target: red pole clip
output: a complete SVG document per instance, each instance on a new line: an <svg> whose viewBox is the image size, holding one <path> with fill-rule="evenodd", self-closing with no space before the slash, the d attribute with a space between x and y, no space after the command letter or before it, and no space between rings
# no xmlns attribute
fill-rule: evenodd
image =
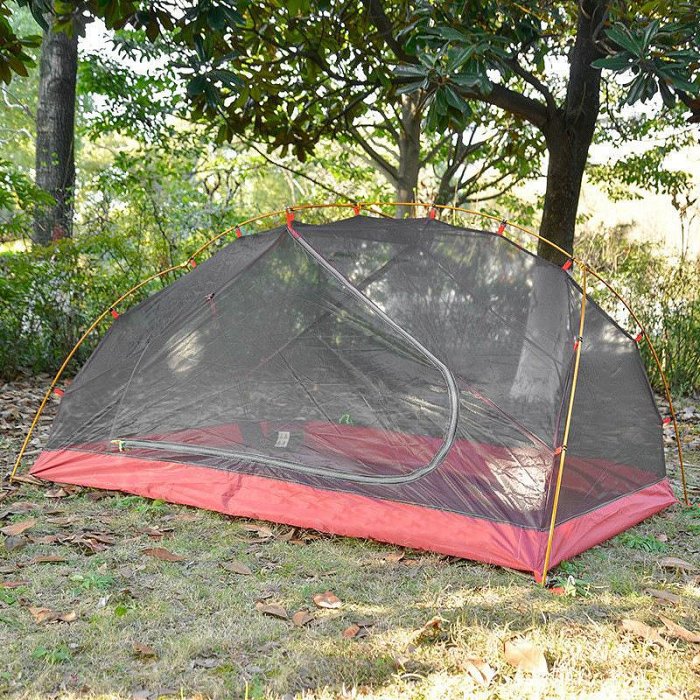
<svg viewBox="0 0 700 700"><path fill-rule="evenodd" d="M236 226L235 229L235 234L236 238L238 238L242 237L242 232L239 226Z"/></svg>
<svg viewBox="0 0 700 700"><path fill-rule="evenodd" d="M559 455L563 452L563 448L561 445L554 450L554 455Z"/></svg>
<svg viewBox="0 0 700 700"><path fill-rule="evenodd" d="M643 331L640 331L635 337L634 339L636 343L639 343L644 338L644 334Z"/></svg>
<svg viewBox="0 0 700 700"><path fill-rule="evenodd" d="M190 267L194 269L197 265L196 261L192 258L190 258L188 262L189 262Z"/></svg>
<svg viewBox="0 0 700 700"><path fill-rule="evenodd" d="M111 308L110 309L110 313L114 319L118 319L120 315L119 314L115 309Z"/></svg>
<svg viewBox="0 0 700 700"><path fill-rule="evenodd" d="M294 220L294 211L290 208L289 207L286 211L286 222L289 227Z"/></svg>
<svg viewBox="0 0 700 700"><path fill-rule="evenodd" d="M436 217L436 208L433 206L431 206L428 213L428 218L433 221Z"/></svg>
<svg viewBox="0 0 700 700"><path fill-rule="evenodd" d="M667 425L671 423L672 422L672 418L669 416L667 417L665 417L662 422L663 425Z"/></svg>
<svg viewBox="0 0 700 700"><path fill-rule="evenodd" d="M497 230L497 235L503 235L508 222L507 221L506 219L503 219L500 224Z"/></svg>
<svg viewBox="0 0 700 700"><path fill-rule="evenodd" d="M575 339L573 347L575 353L578 349L583 339L583 336L579 336Z"/></svg>
<svg viewBox="0 0 700 700"><path fill-rule="evenodd" d="M570 269L571 269L572 265L573 265L573 261L572 259L568 259L562 266L562 270L566 271Z"/></svg>
<svg viewBox="0 0 700 700"><path fill-rule="evenodd" d="M355 216L356 216L360 215L361 209L361 207L359 203L356 203L353 207L353 211Z"/></svg>
<svg viewBox="0 0 700 700"><path fill-rule="evenodd" d="M63 397L64 393L65 393L64 390L58 387L54 387L53 392L55 395L59 397Z"/></svg>

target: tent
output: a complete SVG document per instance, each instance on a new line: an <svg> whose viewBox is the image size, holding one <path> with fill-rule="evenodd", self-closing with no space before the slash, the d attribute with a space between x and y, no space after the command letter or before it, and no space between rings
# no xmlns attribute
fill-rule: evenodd
<svg viewBox="0 0 700 700"><path fill-rule="evenodd" d="M534 255L499 233L449 225L432 216L401 221L361 215L322 225L303 224L289 215L287 225L237 239L169 286L118 316L65 393L48 442L31 473L43 479L115 490L337 534L369 538L529 571L540 581L548 568L626 529L676 501L665 471L662 422L634 339L584 293L569 271Z"/></svg>

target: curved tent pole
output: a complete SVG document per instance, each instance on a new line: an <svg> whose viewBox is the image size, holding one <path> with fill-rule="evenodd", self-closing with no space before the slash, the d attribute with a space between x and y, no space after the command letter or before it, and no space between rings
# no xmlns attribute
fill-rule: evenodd
<svg viewBox="0 0 700 700"><path fill-rule="evenodd" d="M10 481L14 478L23 458L34 430L52 392L73 356L88 336L112 309L150 281L159 278L172 271L188 267L194 259L214 243L233 231L245 225L276 216L284 215L288 212L332 208L350 208L356 212L373 207L394 206L409 206L415 208L424 208L429 212L439 209L463 213L498 222L504 227L507 225L541 241L569 258L580 267L599 279L624 305L643 333L661 376L674 427L685 505L690 505L688 497L683 457L676 415L671 396L669 384L657 353L646 329L641 323L629 304L601 275L586 263L551 241L528 228L515 223L503 220L493 215L455 206L416 202L373 202L342 202L298 205L258 215L228 228L215 236L201 246L181 264L166 269L147 278L130 289L117 299L94 320L67 356L54 377L34 417L11 472Z"/></svg>

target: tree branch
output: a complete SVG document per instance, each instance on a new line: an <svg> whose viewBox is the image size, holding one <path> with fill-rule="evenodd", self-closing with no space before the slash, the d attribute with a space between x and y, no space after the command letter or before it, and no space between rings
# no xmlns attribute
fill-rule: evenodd
<svg viewBox="0 0 700 700"><path fill-rule="evenodd" d="M407 54L395 38L393 34L393 27L384 10L381 0L364 0L364 4L367 10L370 20L377 28L381 37L399 60L408 63L416 63L415 59Z"/></svg>
<svg viewBox="0 0 700 700"><path fill-rule="evenodd" d="M549 118L549 114L547 106L541 102L497 83L494 83L489 93L485 95L481 93L460 90L460 94L465 98L484 102L500 108L513 115L524 119L540 129L544 128Z"/></svg>
<svg viewBox="0 0 700 700"><path fill-rule="evenodd" d="M373 161L377 165L385 172L392 181L398 180L398 172L397 168L391 165L382 155L378 153L353 125L347 124L350 132L354 139Z"/></svg>

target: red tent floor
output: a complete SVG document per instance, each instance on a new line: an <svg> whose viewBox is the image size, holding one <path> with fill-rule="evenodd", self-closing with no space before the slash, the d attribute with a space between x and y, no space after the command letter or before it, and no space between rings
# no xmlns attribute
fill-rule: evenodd
<svg viewBox="0 0 700 700"><path fill-rule="evenodd" d="M347 536L367 538L533 572L536 579L541 578L548 532L431 508L258 476L183 463L139 458L120 453L103 453L68 449L43 452L31 471L35 476L52 481L125 492L208 509L232 515L265 520ZM556 527L552 549L551 566L582 552L630 527L676 502L668 478L637 490L582 515L565 521Z"/></svg>

